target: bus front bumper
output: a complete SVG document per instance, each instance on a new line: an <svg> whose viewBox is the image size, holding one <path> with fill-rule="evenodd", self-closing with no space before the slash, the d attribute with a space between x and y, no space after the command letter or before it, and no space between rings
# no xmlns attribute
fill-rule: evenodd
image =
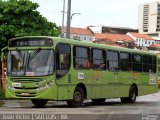
<svg viewBox="0 0 160 120"><path fill-rule="evenodd" d="M26 89L18 89L12 90L8 87L6 85L5 90L5 99L44 99L53 100L57 100L57 88L55 84L53 85L49 88L44 90L34 89L31 90L30 88L30 90Z"/></svg>

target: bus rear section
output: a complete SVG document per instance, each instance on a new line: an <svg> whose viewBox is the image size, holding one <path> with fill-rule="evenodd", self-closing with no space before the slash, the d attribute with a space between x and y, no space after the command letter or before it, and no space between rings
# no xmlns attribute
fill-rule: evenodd
<svg viewBox="0 0 160 120"><path fill-rule="evenodd" d="M158 77L158 89L160 89L160 54L157 54L157 65Z"/></svg>

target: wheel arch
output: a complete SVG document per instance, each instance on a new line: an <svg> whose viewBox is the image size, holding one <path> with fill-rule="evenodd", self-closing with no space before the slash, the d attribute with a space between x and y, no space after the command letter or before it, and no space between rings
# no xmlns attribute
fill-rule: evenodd
<svg viewBox="0 0 160 120"><path fill-rule="evenodd" d="M134 83L130 86L132 87L133 85L136 89L136 96L138 96L138 88L136 83Z"/></svg>
<svg viewBox="0 0 160 120"><path fill-rule="evenodd" d="M77 87L81 87L84 93L84 97L86 100L87 96L87 91L86 87L83 83L79 83L76 87L77 89Z"/></svg>

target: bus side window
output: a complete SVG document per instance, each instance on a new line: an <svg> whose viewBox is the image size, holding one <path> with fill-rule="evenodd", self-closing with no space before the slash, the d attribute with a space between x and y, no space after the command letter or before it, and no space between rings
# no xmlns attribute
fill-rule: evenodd
<svg viewBox="0 0 160 120"><path fill-rule="evenodd" d="M106 65L105 59L106 57L105 53L107 53L103 50L97 49L92 49L92 67L91 65L92 69L103 70L105 69Z"/></svg>
<svg viewBox="0 0 160 120"><path fill-rule="evenodd" d="M149 63L150 65L149 60L148 58L150 57L146 55L143 55L143 72L149 72Z"/></svg>
<svg viewBox="0 0 160 120"><path fill-rule="evenodd" d="M152 58L152 72L155 73L156 73L156 57L154 55Z"/></svg>
<svg viewBox="0 0 160 120"><path fill-rule="evenodd" d="M86 47L75 46L74 49L74 68L77 69L90 69L91 64L90 59L90 54L89 56L90 52L90 49Z"/></svg>
<svg viewBox="0 0 160 120"><path fill-rule="evenodd" d="M160 81L160 64L158 64L158 81Z"/></svg>
<svg viewBox="0 0 160 120"><path fill-rule="evenodd" d="M58 44L56 48L56 77L59 78L60 78L67 74L70 68L71 61L70 54L70 46L66 44Z"/></svg>
<svg viewBox="0 0 160 120"><path fill-rule="evenodd" d="M107 61L108 69L112 71L116 71L119 70L119 56L118 58L119 54L119 53L115 51L107 51Z"/></svg>
<svg viewBox="0 0 160 120"><path fill-rule="evenodd" d="M143 72L147 72L156 73L156 57L154 56L143 55Z"/></svg>
<svg viewBox="0 0 160 120"><path fill-rule="evenodd" d="M142 72L142 55L138 54L134 54L132 55L133 65L133 71L140 72Z"/></svg>
<svg viewBox="0 0 160 120"><path fill-rule="evenodd" d="M132 71L131 58L131 54L129 53L121 52L120 55L120 67L121 71Z"/></svg>

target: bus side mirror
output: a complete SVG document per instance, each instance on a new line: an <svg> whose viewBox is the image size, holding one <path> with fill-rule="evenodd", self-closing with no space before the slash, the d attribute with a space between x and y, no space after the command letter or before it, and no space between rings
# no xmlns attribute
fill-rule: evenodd
<svg viewBox="0 0 160 120"><path fill-rule="evenodd" d="M7 60L6 59L4 52L2 52L1 55L1 63L3 63Z"/></svg>
<svg viewBox="0 0 160 120"><path fill-rule="evenodd" d="M1 52L1 56L0 54L1 60L2 64L5 60L6 62L7 57L6 59L7 55L6 57L8 51L8 47L6 47L2 49Z"/></svg>
<svg viewBox="0 0 160 120"><path fill-rule="evenodd" d="M61 65L64 64L64 55L62 53L60 56L60 63Z"/></svg>
<svg viewBox="0 0 160 120"><path fill-rule="evenodd" d="M1 56L1 61L3 64L4 58L4 53L2 51Z"/></svg>

